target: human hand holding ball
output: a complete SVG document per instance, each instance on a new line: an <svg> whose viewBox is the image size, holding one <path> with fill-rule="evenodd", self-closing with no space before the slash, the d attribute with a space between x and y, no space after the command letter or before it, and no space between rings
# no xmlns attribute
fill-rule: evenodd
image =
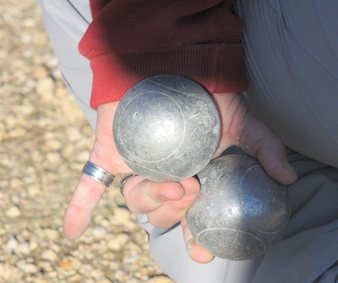
<svg viewBox="0 0 338 283"><path fill-rule="evenodd" d="M220 157L211 161L220 143L224 145L224 118L220 116L216 105L207 91L198 84L184 77L172 75L160 75L143 80L132 88L120 102L115 115L113 127L115 144L120 154L128 166L136 173L147 179L158 182L180 181L197 174L201 185L201 193L186 214L187 224L196 241L216 256L236 260L252 259L263 254L268 246L288 221L290 208L285 188L271 179L256 159L246 155L235 155ZM262 160L267 162L263 154Z"/></svg>

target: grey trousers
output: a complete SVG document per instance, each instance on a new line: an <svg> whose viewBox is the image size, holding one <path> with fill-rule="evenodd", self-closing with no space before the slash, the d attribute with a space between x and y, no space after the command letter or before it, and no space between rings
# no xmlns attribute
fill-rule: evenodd
<svg viewBox="0 0 338 283"><path fill-rule="evenodd" d="M338 2L333 0L239 0L237 4L237 11L245 27L244 44L249 82L249 88L244 94L252 111L283 139L286 145L291 148L288 157L299 176L299 180L288 189L292 204L292 219L278 241L262 258L251 261L237 262L216 258L212 263L203 265L193 262L186 254L180 225L168 231L154 227L148 223L146 217L139 216L140 223L150 234L150 245L153 256L167 274L176 281L182 283L302 283L314 282L329 283L338 282L338 169L338 108ZM80 39L91 20L88 1L78 0L39 0L44 12L45 23L65 81L76 98L92 126L95 127L96 113L89 106L92 76L88 61L78 53L77 46Z"/></svg>

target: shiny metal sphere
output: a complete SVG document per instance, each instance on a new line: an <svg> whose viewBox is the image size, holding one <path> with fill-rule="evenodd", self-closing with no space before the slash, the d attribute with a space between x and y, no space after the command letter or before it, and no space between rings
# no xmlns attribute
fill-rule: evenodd
<svg viewBox="0 0 338 283"><path fill-rule="evenodd" d="M235 155L225 155L210 162L198 175L201 185L201 191L199 196L186 214L188 225L196 241L218 257L234 260L246 260L253 259L265 253L267 247L271 244L278 234L287 225L290 215L290 205L286 188L270 178L256 159L245 155L233 154Z"/></svg>
<svg viewBox="0 0 338 283"><path fill-rule="evenodd" d="M113 132L116 145L119 152L129 167L135 172L150 180L157 181L178 181L196 174L209 163L219 143L221 130L219 114L215 105L207 91L197 83L184 77L173 75L159 75L145 79L128 91L119 104L113 123Z"/></svg>

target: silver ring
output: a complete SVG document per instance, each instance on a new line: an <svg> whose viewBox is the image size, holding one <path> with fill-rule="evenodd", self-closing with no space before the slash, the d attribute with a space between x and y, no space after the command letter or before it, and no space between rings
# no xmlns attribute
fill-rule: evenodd
<svg viewBox="0 0 338 283"><path fill-rule="evenodd" d="M114 180L115 176L110 173L104 169L98 166L90 161L87 161L82 170L83 173L91 178L107 187L110 187Z"/></svg>
<svg viewBox="0 0 338 283"><path fill-rule="evenodd" d="M129 178L136 176L139 176L136 174L128 174L130 175L123 176L120 181L120 192L123 197L123 189L126 182Z"/></svg>

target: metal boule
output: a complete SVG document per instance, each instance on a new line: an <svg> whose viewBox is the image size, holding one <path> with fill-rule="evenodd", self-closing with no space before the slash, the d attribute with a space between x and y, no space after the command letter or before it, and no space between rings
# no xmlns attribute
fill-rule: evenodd
<svg viewBox="0 0 338 283"><path fill-rule="evenodd" d="M289 221L291 208L286 188L270 178L256 159L246 155L233 154L220 157L210 162L198 175L201 185L201 191L198 197L186 214L188 226L196 241L215 255L222 258L233 260L247 260L256 258L263 255Z"/></svg>
<svg viewBox="0 0 338 283"><path fill-rule="evenodd" d="M158 75L141 81L128 91L118 105L113 124L113 133L116 146L120 154L128 166L135 172L150 180L157 181L178 181L195 175L208 164L215 152L220 140L221 131L220 120L217 108L209 94L201 85L185 77L174 75Z"/></svg>

